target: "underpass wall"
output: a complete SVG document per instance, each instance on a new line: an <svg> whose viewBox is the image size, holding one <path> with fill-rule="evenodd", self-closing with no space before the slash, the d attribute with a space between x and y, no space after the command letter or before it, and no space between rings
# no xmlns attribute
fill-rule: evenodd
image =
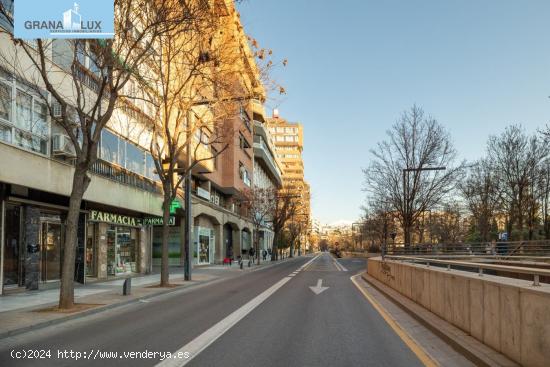
<svg viewBox="0 0 550 367"><path fill-rule="evenodd" d="M368 259L368 274L439 316L492 348L524 366L550 366L550 285L546 284L536 287L529 281L487 275L481 276L474 273L456 270L449 271L445 269L416 264L388 261L383 262L380 257Z"/></svg>

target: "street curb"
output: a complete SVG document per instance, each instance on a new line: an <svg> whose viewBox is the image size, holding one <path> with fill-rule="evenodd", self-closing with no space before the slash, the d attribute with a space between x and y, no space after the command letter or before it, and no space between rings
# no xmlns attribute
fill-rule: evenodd
<svg viewBox="0 0 550 367"><path fill-rule="evenodd" d="M502 354L494 350L448 322L389 287L385 285L369 275L364 271L360 277L376 289L398 306L458 352L478 366L499 366L514 367L520 366Z"/></svg>
<svg viewBox="0 0 550 367"><path fill-rule="evenodd" d="M209 285L237 278L247 274L266 269L301 258L302 257L282 261L278 261L272 264L266 265L242 272L242 273L230 278L216 278L202 282L187 285L187 286L168 289L160 292L147 295L126 301L105 305L55 319L46 321L1 333L0 334L0 339L16 336L30 331L45 328L50 326L96 314L106 311L126 306L146 300L167 295L178 292L184 293L189 290L201 286ZM45 304L39 307L47 306L52 304Z"/></svg>

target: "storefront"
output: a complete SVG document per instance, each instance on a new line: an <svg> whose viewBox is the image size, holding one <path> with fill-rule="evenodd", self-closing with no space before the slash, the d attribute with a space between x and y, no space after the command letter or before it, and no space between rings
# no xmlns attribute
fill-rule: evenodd
<svg viewBox="0 0 550 367"><path fill-rule="evenodd" d="M144 243L146 243L148 230L143 224L143 218L96 210L90 210L88 218L86 248L86 277L104 279L110 277L146 272L146 267L142 260L144 260Z"/></svg>
<svg viewBox="0 0 550 367"><path fill-rule="evenodd" d="M200 265L206 264L210 264L214 262L215 250L215 237L214 230L210 228L200 227L195 227L195 240L194 259L194 263Z"/></svg>
<svg viewBox="0 0 550 367"><path fill-rule="evenodd" d="M252 236L250 231L246 228L244 228L241 233L241 245L242 243L241 251L243 258L248 258L249 256L249 252L252 246Z"/></svg>
<svg viewBox="0 0 550 367"><path fill-rule="evenodd" d="M48 283L58 282L61 276L66 212L62 206L11 197L0 202L0 240L2 259L2 285L4 289L20 287L25 287L30 290L38 289ZM81 250L85 235L84 231L77 231L77 255L75 261L75 281L83 281L78 272L83 269L79 266L81 259ZM83 212L79 221L83 224L86 220Z"/></svg>

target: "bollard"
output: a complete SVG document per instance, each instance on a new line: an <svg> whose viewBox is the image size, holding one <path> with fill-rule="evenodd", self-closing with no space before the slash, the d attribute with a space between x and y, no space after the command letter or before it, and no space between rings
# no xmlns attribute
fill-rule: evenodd
<svg viewBox="0 0 550 367"><path fill-rule="evenodd" d="M126 278L123 285L123 295L130 295L131 293L131 278Z"/></svg>
<svg viewBox="0 0 550 367"><path fill-rule="evenodd" d="M239 262L240 266L241 271L243 268L243 262L241 261Z"/></svg>
<svg viewBox="0 0 550 367"><path fill-rule="evenodd" d="M248 267L251 267L251 260L249 260L248 263Z"/></svg>

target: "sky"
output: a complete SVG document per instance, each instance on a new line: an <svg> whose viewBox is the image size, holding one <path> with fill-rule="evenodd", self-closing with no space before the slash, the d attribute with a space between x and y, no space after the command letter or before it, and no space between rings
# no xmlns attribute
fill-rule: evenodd
<svg viewBox="0 0 550 367"><path fill-rule="evenodd" d="M288 59L288 67L275 69L272 77L286 89L287 95L267 100L266 111L276 107L285 119L302 123L304 127L304 151L305 175L312 188L312 216L324 223L358 219L361 213L360 207L365 201L363 168L367 167L372 156L368 151L387 137L386 132L405 110L416 104L447 128L462 159L474 160L484 155L488 136L501 133L508 124L521 123L530 134L550 121L550 31L549 27L550 1L546 0L338 0L245 0L238 6L245 32L257 39L261 46L273 49L276 59Z"/></svg>

